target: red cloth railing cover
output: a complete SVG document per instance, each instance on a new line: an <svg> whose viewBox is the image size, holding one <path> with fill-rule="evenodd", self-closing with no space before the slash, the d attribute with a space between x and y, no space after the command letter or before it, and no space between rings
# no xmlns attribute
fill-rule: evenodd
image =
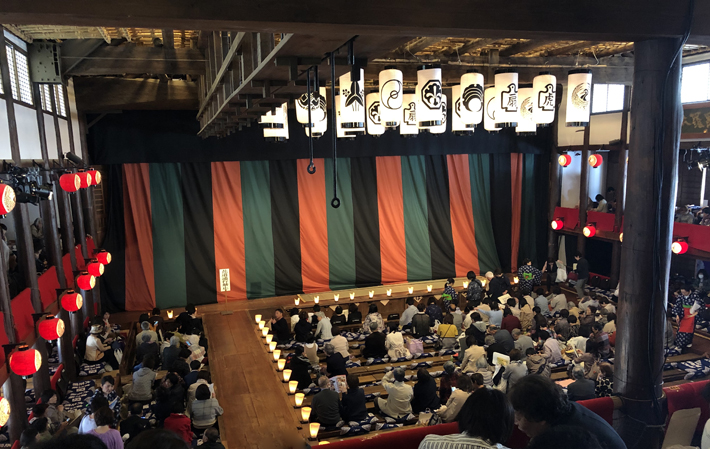
<svg viewBox="0 0 710 449"><path fill-rule="evenodd" d="M674 222L673 237L676 238L687 238L687 240L689 247L706 252L710 252L710 226L704 226Z"/></svg>
<svg viewBox="0 0 710 449"><path fill-rule="evenodd" d="M75 246L75 251L77 263L77 267L79 271L82 271L86 269L85 260L82 254L81 247L80 243L79 244Z"/></svg>
<svg viewBox="0 0 710 449"><path fill-rule="evenodd" d="M556 207L553 219L562 218L564 222L563 230L571 231L575 229L579 224L579 212L577 208L570 208Z"/></svg>
<svg viewBox="0 0 710 449"><path fill-rule="evenodd" d="M50 385L53 390L56 390L58 381L61 377L64 368L63 364L59 364L61 365L58 365L57 370L51 378Z"/></svg>
<svg viewBox="0 0 710 449"><path fill-rule="evenodd" d="M587 223L596 223L596 229L602 231L607 231L612 232L616 230L614 230L615 218L615 214L611 213L605 213L601 212L589 211L587 214Z"/></svg>
<svg viewBox="0 0 710 449"><path fill-rule="evenodd" d="M30 289L26 289L11 300L11 307L15 324L16 332L19 341L23 340L34 331L34 324L32 316L34 312L31 301L31 293Z"/></svg>
<svg viewBox="0 0 710 449"><path fill-rule="evenodd" d="M67 288L72 289L74 288L74 281L71 263L70 254L66 253L62 258L62 263L64 270Z"/></svg>
<svg viewBox="0 0 710 449"><path fill-rule="evenodd" d="M667 397L668 419L676 410L689 409L699 407L701 410L701 415L698 424L697 430L701 432L707 420L710 419L710 408L707 401L702 397L701 392L710 381L700 381L664 388L663 390Z"/></svg>
<svg viewBox="0 0 710 449"><path fill-rule="evenodd" d="M89 254L89 258L93 258L93 254L96 247L93 238L89 236L88 235L86 241L88 256Z"/></svg>
<svg viewBox="0 0 710 449"><path fill-rule="evenodd" d="M41 302L45 311L49 305L56 301L57 297L56 289L59 289L60 287L56 272L56 267L52 266L44 273L38 277L38 285L40 292Z"/></svg>

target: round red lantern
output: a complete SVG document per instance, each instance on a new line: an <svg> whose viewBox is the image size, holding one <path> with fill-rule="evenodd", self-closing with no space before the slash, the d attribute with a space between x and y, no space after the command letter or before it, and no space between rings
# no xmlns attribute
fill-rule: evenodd
<svg viewBox="0 0 710 449"><path fill-rule="evenodd" d="M80 187L83 188L87 188L92 185L92 179L91 172L85 171L84 171L76 173L79 177L81 182Z"/></svg>
<svg viewBox="0 0 710 449"><path fill-rule="evenodd" d="M572 157L568 154L564 154L559 156L558 161L559 165L563 166L561 167L566 167L570 165L572 161Z"/></svg>
<svg viewBox="0 0 710 449"><path fill-rule="evenodd" d="M101 180L101 176L100 172L94 169L87 170L89 171L87 172L91 174L91 181L92 179L91 185L96 185L100 184Z"/></svg>
<svg viewBox="0 0 710 449"><path fill-rule="evenodd" d="M11 370L16 374L23 377L27 377L32 375L38 371L42 363L42 359L39 351L33 349L26 345L22 345L18 347L16 352L14 352L10 355L9 362Z"/></svg>
<svg viewBox="0 0 710 449"><path fill-rule="evenodd" d="M9 185L0 183L0 215L5 215L14 209L16 202L16 196L13 188Z"/></svg>
<svg viewBox="0 0 710 449"><path fill-rule="evenodd" d="M106 265L110 264L111 260L111 255L108 251L104 250L99 250L95 255L96 258L101 264Z"/></svg>
<svg viewBox="0 0 710 449"><path fill-rule="evenodd" d="M673 242L671 246L671 249L674 254L683 254L687 252L689 247L689 246L687 242L682 240L678 240L678 241Z"/></svg>
<svg viewBox="0 0 710 449"><path fill-rule="evenodd" d="M104 272L104 266L102 263L95 260L96 261L89 262L87 265L87 272L92 275L92 276L97 277L101 276Z"/></svg>
<svg viewBox="0 0 710 449"><path fill-rule="evenodd" d="M5 425L8 421L9 420L10 412L11 411L9 402L6 398L2 397L1 399L0 397L0 427Z"/></svg>
<svg viewBox="0 0 710 449"><path fill-rule="evenodd" d="M64 191L69 192L76 192L81 186L81 182L79 176L75 173L68 173L60 176L59 180L60 186Z"/></svg>
<svg viewBox="0 0 710 449"><path fill-rule="evenodd" d="M593 224L589 224L583 228L583 233L585 237L589 238L594 237L596 233L596 229L594 225Z"/></svg>
<svg viewBox="0 0 710 449"><path fill-rule="evenodd" d="M558 219L553 220L551 223L551 228L554 230L559 230L563 228L564 224L563 220L558 218Z"/></svg>
<svg viewBox="0 0 710 449"><path fill-rule="evenodd" d="M95 286L96 278L92 275L87 272L83 272L76 277L76 284L79 289L84 290L92 290Z"/></svg>
<svg viewBox="0 0 710 449"><path fill-rule="evenodd" d="M602 156L597 154L596 154L589 156L588 161L588 162L593 168L597 168L602 164L603 160Z"/></svg>
<svg viewBox="0 0 710 449"><path fill-rule="evenodd" d="M48 341L53 341L58 339L64 334L65 328L64 321L58 318L49 318L45 320L40 322L38 326L39 333L41 337Z"/></svg>
<svg viewBox="0 0 710 449"><path fill-rule="evenodd" d="M61 303L63 308L69 312L75 312L82 308L83 304L83 298L81 294L72 290L68 290L61 296Z"/></svg>

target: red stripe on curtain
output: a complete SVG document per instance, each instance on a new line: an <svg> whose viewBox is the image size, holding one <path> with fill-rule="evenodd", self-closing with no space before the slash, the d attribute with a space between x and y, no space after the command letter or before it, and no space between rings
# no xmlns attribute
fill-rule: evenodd
<svg viewBox="0 0 710 449"><path fill-rule="evenodd" d="M378 210L380 235L381 267L382 284L407 281L406 245L404 219L401 159L398 155L389 157L376 157Z"/></svg>
<svg viewBox="0 0 710 449"><path fill-rule="evenodd" d="M125 307L127 311L140 310L150 310L155 307L155 296L151 206L149 164L125 164L123 172L125 237L126 241L125 260L126 294Z"/></svg>
<svg viewBox="0 0 710 449"><path fill-rule="evenodd" d="M218 302L223 302L227 299L233 299L246 300L246 269L241 177L240 162L213 162L211 166L215 256L217 290ZM227 298L221 291L221 283L219 277L219 269L230 269L230 292L227 293Z"/></svg>
<svg viewBox="0 0 710 449"><path fill-rule="evenodd" d="M449 180L450 210L455 257L455 268L457 277L464 276L471 270L478 274L480 273L478 251L476 244L471 191L471 183L468 154L463 154L447 155L448 176Z"/></svg>
<svg viewBox="0 0 710 449"><path fill-rule="evenodd" d="M520 236L522 204L522 188L523 166L523 154L511 153L511 193L512 213L511 218L512 222L511 227L511 272L517 272L518 257L520 242Z"/></svg>
<svg viewBox="0 0 710 449"><path fill-rule="evenodd" d="M326 198L325 173L324 159L313 160L317 168L315 174L308 174L307 169L310 162L308 159L298 159L297 164L300 234L301 256L301 272L304 292L319 292L329 290L329 262L327 220L327 212L328 202Z"/></svg>

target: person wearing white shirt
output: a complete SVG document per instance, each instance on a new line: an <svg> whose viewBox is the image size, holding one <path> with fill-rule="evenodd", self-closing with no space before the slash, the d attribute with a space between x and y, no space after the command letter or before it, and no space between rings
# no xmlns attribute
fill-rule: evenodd
<svg viewBox="0 0 710 449"><path fill-rule="evenodd" d="M382 379L382 385L388 393L387 399L381 398L377 398L375 404L380 411L386 415L395 419L404 417L412 413L411 402L414 396L412 386L405 383L405 369L398 367L387 373Z"/></svg>
<svg viewBox="0 0 710 449"><path fill-rule="evenodd" d="M608 204L607 202L601 194L597 194L599 195L596 195L595 199L597 203L598 204L596 208L592 208L591 210L593 211L607 213L608 211Z"/></svg>
<svg viewBox="0 0 710 449"><path fill-rule="evenodd" d="M436 413L441 417L444 422L452 422L456 420L459 414L470 395L473 388L473 383L469 377L465 375L458 377L456 388L451 394L446 404L437 409Z"/></svg>
<svg viewBox="0 0 710 449"><path fill-rule="evenodd" d="M394 330L387 334L385 342L385 347L387 348L390 359L395 360L402 357L409 357L411 352L407 349L404 344L404 340L401 332Z"/></svg>
<svg viewBox="0 0 710 449"><path fill-rule="evenodd" d="M330 344L334 346L334 351L340 353L346 360L350 358L349 349L349 345L347 339L341 335L340 335L340 329L336 326L332 328L332 334L334 335L330 342Z"/></svg>
<svg viewBox="0 0 710 449"><path fill-rule="evenodd" d="M562 310L567 308L567 301L565 296L561 289L558 285L552 286L552 292L555 296L550 299L551 314L558 313Z"/></svg>
<svg viewBox="0 0 710 449"><path fill-rule="evenodd" d="M557 339L551 338L549 332L545 331L539 331L538 334L541 340L544 341L543 348L543 356L549 364L554 364L558 362L562 359L561 351Z"/></svg>
<svg viewBox="0 0 710 449"><path fill-rule="evenodd" d="M316 331L316 338L324 339L325 340L329 340L333 338L332 331L332 327L330 321L330 319L324 316L317 315L318 319L318 323Z"/></svg>
<svg viewBox="0 0 710 449"><path fill-rule="evenodd" d="M400 324L402 328L407 327L411 327L411 323L414 316L418 311L417 307L414 304L414 299L410 297L406 301L408 306L402 314L400 320Z"/></svg>

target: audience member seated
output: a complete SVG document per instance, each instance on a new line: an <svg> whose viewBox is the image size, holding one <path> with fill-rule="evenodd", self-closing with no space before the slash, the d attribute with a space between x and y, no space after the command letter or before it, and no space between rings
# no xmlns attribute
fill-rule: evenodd
<svg viewBox="0 0 710 449"><path fill-rule="evenodd" d="M549 332L543 330L543 331L538 332L538 336L543 343L543 355L549 364L554 364L559 362L562 358L560 347L558 341L550 336Z"/></svg>
<svg viewBox="0 0 710 449"><path fill-rule="evenodd" d="M162 427L164 420L170 415L172 406L170 393L169 389L161 385L156 390L156 399L155 403L151 405L151 409L155 418L157 423L156 427Z"/></svg>
<svg viewBox="0 0 710 449"><path fill-rule="evenodd" d="M493 364L493 354L496 353L507 354L505 346L501 343L496 342L494 335L487 335L485 339L486 349L486 355L488 364Z"/></svg>
<svg viewBox="0 0 710 449"><path fill-rule="evenodd" d="M456 387L460 374L456 370L456 365L451 361L444 362L443 368L444 374L441 376L439 388L439 396L441 404L445 404L448 400L452 392L452 387Z"/></svg>
<svg viewBox="0 0 710 449"><path fill-rule="evenodd" d="M190 350L185 348L181 348L178 357L169 368L169 371L173 372L179 376L181 380L190 372L190 369L188 361L190 360L191 354Z"/></svg>
<svg viewBox="0 0 710 449"><path fill-rule="evenodd" d="M479 357L474 363L475 368L471 373L477 373L481 375L483 379L485 386L489 387L493 387L493 369L486 358L487 357Z"/></svg>
<svg viewBox="0 0 710 449"><path fill-rule="evenodd" d="M319 318L323 318L327 316L325 314L321 309L321 308L319 304L315 304L313 307L313 313L311 317L311 322L313 326L317 326Z"/></svg>
<svg viewBox="0 0 710 449"><path fill-rule="evenodd" d="M378 311L377 305L370 302L368 314L365 319L362 326L362 333L370 333L371 331L370 323L377 323L377 332L383 332L385 328L384 320Z"/></svg>
<svg viewBox="0 0 710 449"><path fill-rule="evenodd" d="M333 336L329 343L334 347L335 351L340 353L345 359L349 359L350 355L349 350L349 344L346 338L340 335L340 328L336 326L332 326L332 332Z"/></svg>
<svg viewBox="0 0 710 449"><path fill-rule="evenodd" d="M85 414L80 423L78 433L81 434L86 434L90 431L96 428L96 425L94 417L94 413L101 408L110 406L107 400L103 395L95 395L92 399L89 406L86 411Z"/></svg>
<svg viewBox="0 0 710 449"><path fill-rule="evenodd" d="M48 418L52 426L57 427L66 421L67 415L65 414L63 405L57 404L58 400L57 391L49 389L51 390L45 390L40 397L41 404L46 404L47 406L44 416Z"/></svg>
<svg viewBox="0 0 710 449"><path fill-rule="evenodd" d="M318 315L317 318L318 322L316 330L316 336L315 334L316 339L329 340L333 338L332 329L332 325L329 318L324 315Z"/></svg>
<svg viewBox="0 0 710 449"><path fill-rule="evenodd" d="M457 328L457 333L461 332L463 325L463 315L460 309L453 303L449 303L448 314L453 317L453 325Z"/></svg>
<svg viewBox="0 0 710 449"><path fill-rule="evenodd" d="M550 302L549 304L551 313L553 314L558 313L567 308L567 301L566 297L559 286L557 285L552 287L552 295L550 295Z"/></svg>
<svg viewBox="0 0 710 449"><path fill-rule="evenodd" d="M501 368L503 371L502 377L506 382L506 389L502 391L508 391L522 378L528 374L528 370L526 365L522 358L522 353L519 349L514 349L509 353L510 363L506 366Z"/></svg>
<svg viewBox="0 0 710 449"><path fill-rule="evenodd" d="M349 374L346 379L348 388L347 392L343 393L340 406L340 415L345 422L349 422L354 421L358 422L366 419L368 415L366 404L366 397L363 389L359 387L359 379L357 375Z"/></svg>
<svg viewBox="0 0 710 449"><path fill-rule="evenodd" d="M426 307L422 301L417 306L417 312L412 319L412 326L413 334L415 338L421 338L430 334L430 318L425 312Z"/></svg>
<svg viewBox="0 0 710 449"><path fill-rule="evenodd" d="M385 415L396 419L405 417L412 413L412 409L411 402L413 398L413 388L409 385L405 383L405 369L398 367L385 374L382 380L382 385L388 393L387 399L381 398L377 398L375 402L375 407Z"/></svg>
<svg viewBox="0 0 710 449"><path fill-rule="evenodd" d="M307 342L313 335L312 326L308 318L308 315L306 311L301 311L298 316L299 316L299 320L296 324L294 328L295 340L302 343Z"/></svg>
<svg viewBox="0 0 710 449"><path fill-rule="evenodd" d="M192 424L195 429L205 429L214 426L217 421L217 417L222 415L224 412L217 399L212 397L210 389L207 385L200 385L196 391L195 400L191 406L191 410Z"/></svg>
<svg viewBox="0 0 710 449"><path fill-rule="evenodd" d="M466 332L468 335L472 335L476 338L476 342L479 346L483 346L485 343L485 337L487 334L487 323L484 321L479 313L474 311L470 314L471 320L471 325L467 327Z"/></svg>
<svg viewBox="0 0 710 449"><path fill-rule="evenodd" d="M453 317L451 314L447 314L443 319L443 323L439 325L437 332L443 349L445 350L454 349L458 335L458 331L454 323Z"/></svg>
<svg viewBox="0 0 710 449"><path fill-rule="evenodd" d="M597 437L603 448L608 449L626 449L626 445L612 427L602 418L594 412L575 402L570 402L560 386L543 376L527 376L517 382L509 395L511 403L516 413L516 423L522 432L532 439L533 445L537 436L548 430L561 426L577 426L585 429Z"/></svg>
<svg viewBox="0 0 710 449"><path fill-rule="evenodd" d="M528 348L526 351L526 365L528 369L528 374L536 374L544 376L549 378L551 374L551 368L546 359L543 355L539 353L533 348Z"/></svg>
<svg viewBox="0 0 710 449"><path fill-rule="evenodd" d="M441 324L443 321L443 314L441 308L437 305L435 297L429 296L427 304L426 313L429 317L430 321L430 327L434 327L437 320Z"/></svg>
<svg viewBox="0 0 710 449"><path fill-rule="evenodd" d="M137 363L142 362L145 357L149 355L153 356L156 361L159 361L160 357L160 348L157 342L151 342L151 336L148 334L143 334L141 341L143 341L136 347L136 359L135 359Z"/></svg>
<svg viewBox="0 0 710 449"><path fill-rule="evenodd" d="M404 339L402 333L397 330L397 325L392 323L390 331L387 335L385 344L388 351L388 355L391 360L396 360L402 357L408 357L411 355L409 351L406 347L404 343Z"/></svg>
<svg viewBox="0 0 710 449"><path fill-rule="evenodd" d="M473 384L471 380L468 376L462 376L458 379L458 383L446 404L437 409L436 412L444 422L451 422L456 421L460 411L470 395L473 389Z"/></svg>
<svg viewBox="0 0 710 449"><path fill-rule="evenodd" d="M87 337L85 351L85 362L92 364L103 362L109 365L105 370L113 370L118 369L119 365L116 359L113 351L110 345L106 345L101 341L100 336L102 329L101 325L92 325L90 331L90 335Z"/></svg>
<svg viewBox="0 0 710 449"><path fill-rule="evenodd" d="M592 326L592 333L588 342L592 342L592 349L591 353L597 357L605 359L611 356L611 352L609 339L609 335L603 331L602 323L596 322Z"/></svg>
<svg viewBox="0 0 710 449"><path fill-rule="evenodd" d="M586 310L586 309L591 306L595 307L594 312L598 311L600 303L599 302L596 298L596 296L592 297L593 293L583 297L583 300L578 303L578 307L582 310ZM594 313L591 314L594 315Z"/></svg>
<svg viewBox="0 0 710 449"><path fill-rule="evenodd" d="M594 381L586 378L585 375L585 371L584 367L580 365L573 366L572 372L573 382L567 386L567 395L570 401L576 402L582 400L586 400L595 398L595 385Z"/></svg>
<svg viewBox="0 0 710 449"><path fill-rule="evenodd" d="M529 291L522 291L523 298L521 301L520 310L520 314L519 318L521 323L521 329L526 332L530 330L532 326L534 301L529 295ZM528 297L533 303L527 301Z"/></svg>
<svg viewBox="0 0 710 449"><path fill-rule="evenodd" d="M384 358L387 354L386 337L383 333L378 331L379 324L373 321L370 324L371 333L365 338L365 346L360 353L366 358Z"/></svg>
<svg viewBox="0 0 710 449"><path fill-rule="evenodd" d="M475 363L480 358L485 357L486 353L485 349L481 346L478 346L475 337L471 335L466 338L467 349L465 350L463 358L461 365L461 371L464 373L469 373L476 372Z"/></svg>
<svg viewBox="0 0 710 449"><path fill-rule="evenodd" d="M347 319L343 313L343 310L341 306L336 306L335 312L333 316L330 318L331 324L333 327L347 324Z"/></svg>
<svg viewBox="0 0 710 449"><path fill-rule="evenodd" d="M203 434L202 443L199 447L201 449L225 449L224 445L221 443L219 431L216 428L212 427L205 430Z"/></svg>
<svg viewBox="0 0 710 449"><path fill-rule="evenodd" d="M459 429L460 434L446 435L427 435L419 445L419 449L443 449L447 448L468 449L501 449L508 440L512 434L514 423L514 411L505 394L499 391L481 388L472 392L463 404L458 415ZM558 447L553 444L545 448Z"/></svg>
<svg viewBox="0 0 710 449"><path fill-rule="evenodd" d="M189 388L192 384L196 382L198 373L202 365L198 360L194 360L190 362L190 371L183 379L185 383L186 388L190 389Z"/></svg>
<svg viewBox="0 0 710 449"><path fill-rule="evenodd" d="M296 324L299 322L300 318L299 313L300 315L300 313L299 309L294 307L289 310L290 322L290 329L292 333L294 333Z"/></svg>
<svg viewBox="0 0 710 449"><path fill-rule="evenodd" d="M597 398L602 397L607 397L612 396L613 392L613 380L614 370L613 365L607 362L599 363L599 369L600 371L596 380L595 395Z"/></svg>
<svg viewBox="0 0 710 449"><path fill-rule="evenodd" d="M169 394L169 402L172 404L177 403L184 404L185 396L185 391L184 386L180 378L174 372L170 372L165 375L162 381L161 385L167 389Z"/></svg>
<svg viewBox="0 0 710 449"><path fill-rule="evenodd" d="M412 319L416 314L418 310L414 303L414 298L410 297L406 299L406 303L407 307L403 312L400 318L399 323L402 329L407 329L411 328L412 324Z"/></svg>
<svg viewBox="0 0 710 449"><path fill-rule="evenodd" d="M604 326L602 330L607 334L611 334L616 332L616 318L617 318L615 313L612 312L607 314L607 322Z"/></svg>
<svg viewBox="0 0 710 449"><path fill-rule="evenodd" d="M162 369L167 370L171 368L173 364L178 358L181 350L179 337L175 336L172 336L169 341L170 341L170 346L164 349L162 355Z"/></svg>
<svg viewBox="0 0 710 449"><path fill-rule="evenodd" d="M514 292L514 297L509 298L506 302L506 307L510 309L511 313L517 318L520 319L520 308L518 303L520 296L519 290L518 292ZM505 314L505 307L504 310L504 320L506 315ZM525 299L521 302L525 303Z"/></svg>
<svg viewBox="0 0 710 449"><path fill-rule="evenodd" d="M515 348L521 351L522 360L526 359L527 348L534 348L534 343L532 339L527 335L523 334L518 328L512 332L512 336L514 343Z"/></svg>
<svg viewBox="0 0 710 449"><path fill-rule="evenodd" d="M308 339L304 345L304 352L312 366L317 366L319 363L318 347L312 334Z"/></svg>
<svg viewBox="0 0 710 449"><path fill-rule="evenodd" d="M146 335L150 336L150 343L156 343L159 341L157 333L151 329L151 324L147 321L141 322L141 327L142 331L136 335L136 344L139 345L144 342L143 336Z"/></svg>
<svg viewBox="0 0 710 449"><path fill-rule="evenodd" d="M203 331L201 319L197 318L197 308L192 304L187 304L184 311L175 319L175 322L178 327L178 331L182 334L191 334L196 331L201 333Z"/></svg>
<svg viewBox="0 0 710 449"><path fill-rule="evenodd" d="M585 429L575 426L557 426L546 431L539 435L528 445L526 449L548 449L554 447L563 447L565 448L572 447L576 449L605 449L594 435ZM675 448L680 449L680 445Z"/></svg>
<svg viewBox="0 0 710 449"><path fill-rule="evenodd" d="M163 318L161 315L161 309L156 307L157 308L153 308L151 318L150 316L150 321L156 333L161 334L164 336L166 332Z"/></svg>
<svg viewBox="0 0 710 449"><path fill-rule="evenodd" d="M489 324L495 325L499 327L501 326L503 317L503 312L500 308L500 304L498 300L492 298L489 303L490 310L485 310L480 306L475 309L477 311L481 314L487 316Z"/></svg>
<svg viewBox="0 0 710 449"><path fill-rule="evenodd" d="M348 316L348 324L358 324L362 323L362 314L359 310L357 305L353 303L348 306L349 311Z"/></svg>
<svg viewBox="0 0 710 449"><path fill-rule="evenodd" d="M49 440L52 438L52 434L50 430L49 421L46 417L41 417L34 420L29 426L37 431L36 442L41 443Z"/></svg>
<svg viewBox="0 0 710 449"><path fill-rule="evenodd" d="M322 376L318 378L318 385L321 390L313 398L311 402L311 421L317 422L326 427L334 426L341 421L340 410L340 403L339 394L332 389L331 382L327 377Z"/></svg>
<svg viewBox="0 0 710 449"><path fill-rule="evenodd" d="M312 382L310 371L312 365L309 359L304 355L304 347L300 345L296 345L294 349L294 353L287 357L286 365L287 369L291 369L292 373L290 379L298 382L298 389L300 390L308 387Z"/></svg>
<svg viewBox="0 0 710 449"><path fill-rule="evenodd" d="M142 432L151 428L150 421L142 417L143 408L141 403L133 403L128 407L129 415L125 420L121 421L120 426L120 433L125 440L125 444L129 444L134 438Z"/></svg>
<svg viewBox="0 0 710 449"><path fill-rule="evenodd" d="M417 414L426 410L437 410L440 406L440 401L437 395L437 386L435 381L426 368L420 368L417 372L417 381L413 388L413 394L414 396L411 402L412 412Z"/></svg>
<svg viewBox="0 0 710 449"><path fill-rule="evenodd" d="M123 449L124 444L119 431L111 428L114 424L115 421L114 414L108 407L103 407L94 412L94 419L97 427L88 432L89 435L93 435L97 437L106 445L107 449Z"/></svg>
<svg viewBox="0 0 710 449"><path fill-rule="evenodd" d="M120 410L121 408L120 399L115 391L115 379L110 375L106 375L101 378L101 387L95 390L94 397L103 396L107 400L109 408L113 411L114 417L113 426L115 427L120 419Z"/></svg>
<svg viewBox="0 0 710 449"><path fill-rule="evenodd" d="M201 340L199 335L195 334L185 336L185 341L187 348L190 352L189 357L187 361L188 363L194 361L202 362L206 354L206 348L200 345Z"/></svg>
<svg viewBox="0 0 710 449"><path fill-rule="evenodd" d="M148 403L152 400L153 396L152 388L156 378L155 365L155 358L151 355L146 355L142 362L142 368L133 373L133 383L128 396L129 401L142 402Z"/></svg>
<svg viewBox="0 0 710 449"><path fill-rule="evenodd" d="M30 428L24 430L20 437L20 449L34 449L37 444L37 437L38 433L36 429L30 427Z"/></svg>
<svg viewBox="0 0 710 449"><path fill-rule="evenodd" d="M189 449L190 445L185 442L179 435L171 431L163 429L152 429L141 433L126 449L143 449L147 448L162 449Z"/></svg>
<svg viewBox="0 0 710 449"><path fill-rule="evenodd" d="M330 344L325 344L324 347L326 366L325 370L328 378L335 376L342 375L347 375L346 365L346 361L340 353L335 352L334 347Z"/></svg>
<svg viewBox="0 0 710 449"><path fill-rule="evenodd" d="M513 313L510 307L505 307L503 311L503 318L501 324L501 329L506 331L511 334L514 329L523 329L520 320Z"/></svg>
<svg viewBox="0 0 710 449"><path fill-rule="evenodd" d="M271 327L274 337L273 337L279 344L283 344L287 343L290 339L290 327L283 316L283 312L282 309L275 309L274 315L271 319Z"/></svg>
<svg viewBox="0 0 710 449"><path fill-rule="evenodd" d="M211 382L211 377L209 371L200 371L198 373L196 382L191 385L188 389L187 396L187 410L189 411L191 408L191 404L195 401L196 397L196 392L197 388L201 385L205 385L209 386Z"/></svg>
<svg viewBox="0 0 710 449"><path fill-rule="evenodd" d="M570 325L568 319L569 315L569 311L566 309L564 309L560 312L559 317L556 321L554 326L554 330L557 335L557 338L564 342L570 339Z"/></svg>
<svg viewBox="0 0 710 449"><path fill-rule="evenodd" d="M494 336L496 342L502 345L505 350L506 355L510 351L515 348L514 340L511 334L508 330L499 328L494 325L490 325L488 329L489 333Z"/></svg>
<svg viewBox="0 0 710 449"><path fill-rule="evenodd" d="M164 429L169 430L180 436L188 445L191 445L193 437L192 428L190 418L185 415L185 409L183 404L175 402L171 406L171 414L164 420L163 427Z"/></svg>

